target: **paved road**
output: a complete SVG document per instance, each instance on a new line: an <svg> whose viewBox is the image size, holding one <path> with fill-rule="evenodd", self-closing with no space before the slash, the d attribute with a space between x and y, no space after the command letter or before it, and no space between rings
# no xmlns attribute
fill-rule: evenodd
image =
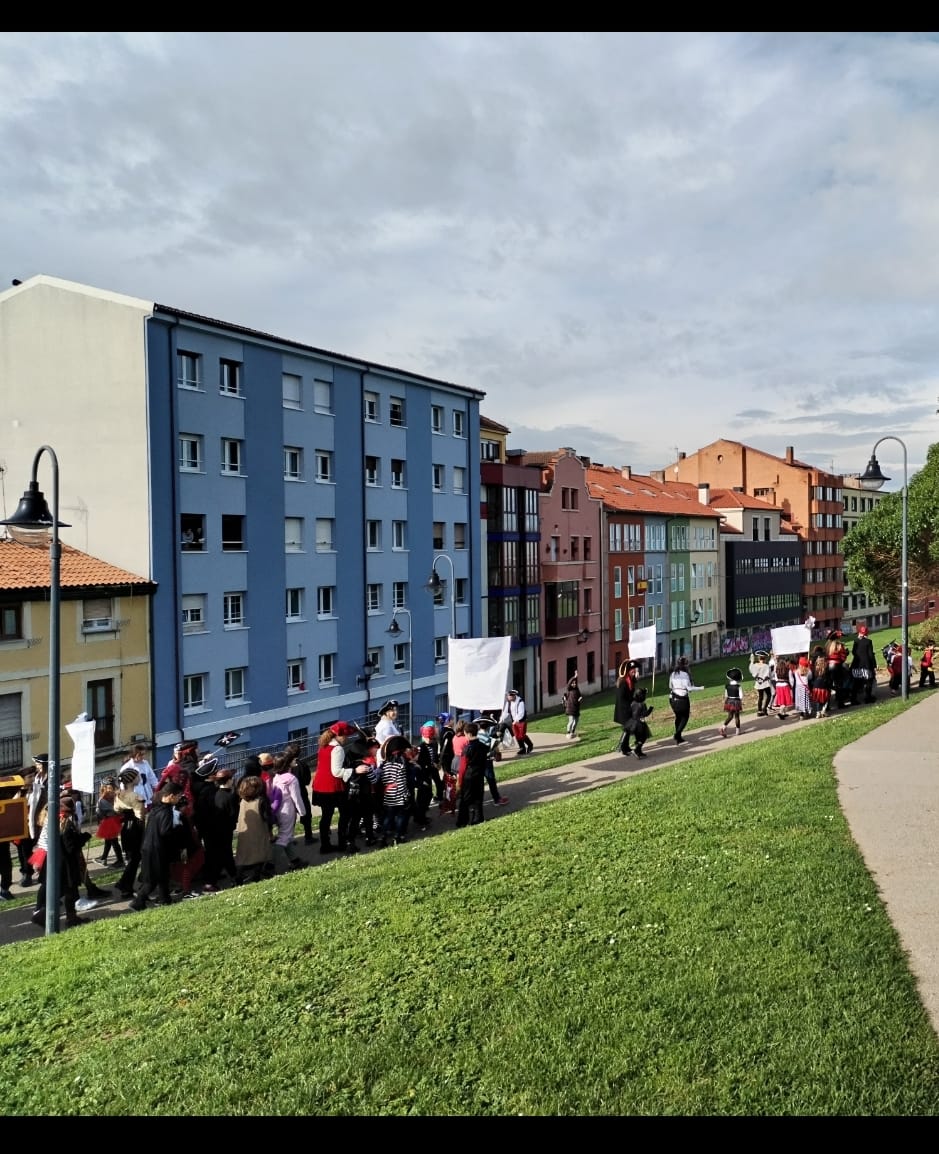
<svg viewBox="0 0 939 1154"><path fill-rule="evenodd" d="M939 1034L939 777L935 749L939 732L939 693L926 690L912 708L840 751L834 762L841 805L856 842L884 900L918 982L923 1002ZM745 718L740 736L721 738L715 727L690 732L686 743L676 746L669 737L647 743L648 758L640 762L615 752L504 782L499 789L510 803L502 807L487 805L486 819L499 818L522 807L547 802L612 783L678 761L686 761L737 744L767 739L815 722L750 717ZM13 910L0 908L0 944L35 938L43 933L30 922L31 906ZM115 896L102 901L89 915L94 921L126 913L128 902ZM537 750L544 752L572 744L563 734L531 734ZM432 810L433 820L428 832L413 831L412 841L453 827L451 818ZM317 845L301 846L297 848L311 865L336 860L319 854ZM101 867L93 865L92 877L100 877ZM13 894L25 892L14 883Z"/></svg>

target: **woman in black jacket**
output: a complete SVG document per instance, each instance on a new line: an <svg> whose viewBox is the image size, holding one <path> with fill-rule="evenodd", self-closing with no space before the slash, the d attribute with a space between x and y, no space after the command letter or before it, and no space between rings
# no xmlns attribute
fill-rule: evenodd
<svg viewBox="0 0 939 1154"><path fill-rule="evenodd" d="M624 661L620 666L615 688L614 721L622 727L622 732L620 740L620 749L628 745L628 735L627 728L632 718L631 707L634 697L638 678L637 674L638 666L636 662Z"/></svg>

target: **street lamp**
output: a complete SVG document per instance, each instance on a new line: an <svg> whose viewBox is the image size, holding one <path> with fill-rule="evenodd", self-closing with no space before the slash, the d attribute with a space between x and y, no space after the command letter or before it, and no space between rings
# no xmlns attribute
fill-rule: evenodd
<svg viewBox="0 0 939 1154"><path fill-rule="evenodd" d="M59 527L71 527L59 521L59 474L56 454L50 446L42 445L34 457L30 484L12 517L0 523L8 527L13 540L25 545L41 546L49 542L50 554L50 603L49 692L47 818L49 833L47 840L46 876L45 933L49 935L59 932L60 872L60 846L58 832L60 796L60 605L61 595L60 570L61 548L58 532ZM37 482L38 464L44 452L48 453L52 464L52 512Z"/></svg>
<svg viewBox="0 0 939 1154"><path fill-rule="evenodd" d="M428 581L426 588L436 595L441 589L442 582L436 568L437 561L446 561L450 567L450 585L449 590L450 612L450 638L456 638L455 589L455 576L453 559L448 555L442 553L434 556L432 560L432 572Z"/></svg>
<svg viewBox="0 0 939 1154"><path fill-rule="evenodd" d="M405 608L395 608L391 622L386 632L396 639L401 635L402 631L401 627L397 620L399 614L405 615L408 619L408 718L407 735L409 742L412 740L414 707L413 698L413 652L412 621L411 612Z"/></svg>
<svg viewBox="0 0 939 1154"><path fill-rule="evenodd" d="M370 709L370 682L376 670L376 666L368 655L362 665L361 673L356 675L356 685L360 686L364 684L366 693L366 716Z"/></svg>
<svg viewBox="0 0 939 1154"><path fill-rule="evenodd" d="M907 448L901 439L892 435L885 435L875 443L869 463L864 473L859 478L859 483L862 488L869 491L878 491L889 478L883 474L876 457L876 450L883 441L891 440L900 445L903 453L902 521L901 526L901 599L902 691L902 699L907 701L909 694L908 594L908 465Z"/></svg>

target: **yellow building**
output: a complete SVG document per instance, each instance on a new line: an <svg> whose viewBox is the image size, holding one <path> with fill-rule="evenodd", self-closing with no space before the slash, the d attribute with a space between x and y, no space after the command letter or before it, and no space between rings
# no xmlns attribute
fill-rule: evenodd
<svg viewBox="0 0 939 1154"><path fill-rule="evenodd" d="M60 702L62 730L59 736L62 763L68 766L73 745L64 727L84 711L96 721L96 774L113 771L125 760L127 744L152 735L150 659L150 604L154 583L63 544L60 568ZM48 549L28 546L0 538L0 773L28 766L35 755L48 751L50 600L50 561Z"/></svg>

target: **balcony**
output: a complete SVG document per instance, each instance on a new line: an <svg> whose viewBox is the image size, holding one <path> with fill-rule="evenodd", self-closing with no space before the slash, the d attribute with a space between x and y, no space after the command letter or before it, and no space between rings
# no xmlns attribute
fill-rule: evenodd
<svg viewBox="0 0 939 1154"><path fill-rule="evenodd" d="M14 736L6 737L0 737L0 771L23 769L23 734Z"/></svg>

